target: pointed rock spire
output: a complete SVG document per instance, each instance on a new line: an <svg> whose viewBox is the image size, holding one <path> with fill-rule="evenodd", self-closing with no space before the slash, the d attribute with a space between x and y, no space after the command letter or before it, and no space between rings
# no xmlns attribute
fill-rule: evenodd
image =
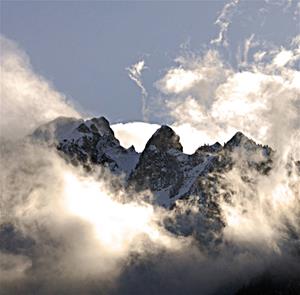
<svg viewBox="0 0 300 295"><path fill-rule="evenodd" d="M145 150L149 149L150 146L154 146L161 151L166 151L173 148L182 152L183 148L180 142L180 138L169 126L163 125L155 132L149 140L146 145Z"/></svg>
<svg viewBox="0 0 300 295"><path fill-rule="evenodd" d="M100 117L98 118L92 118L91 121L91 128L93 128L95 130L97 129L100 134L103 135L108 135L114 137L114 133L110 126L109 121L104 117Z"/></svg>
<svg viewBox="0 0 300 295"><path fill-rule="evenodd" d="M236 147L241 147L241 146L245 147L249 147L249 148L258 146L257 145L254 141L250 139L241 132L239 131L240 132L236 132L236 133L226 144L225 142L224 148L227 149L231 150Z"/></svg>

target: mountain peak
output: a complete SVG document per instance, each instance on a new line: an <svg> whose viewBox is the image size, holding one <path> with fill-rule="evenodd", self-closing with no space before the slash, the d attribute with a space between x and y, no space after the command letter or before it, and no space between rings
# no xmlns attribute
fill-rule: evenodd
<svg viewBox="0 0 300 295"><path fill-rule="evenodd" d="M183 148L180 142L180 138L173 130L173 129L168 126L164 125L162 125L152 136L149 140L146 145L145 150L149 148L152 145L156 147L158 149L162 151L166 151L173 148L182 152Z"/></svg>
<svg viewBox="0 0 300 295"><path fill-rule="evenodd" d="M255 142L242 133L242 132L239 131L235 133L235 134L226 144L225 142L224 148L230 150L236 147L242 147L240 146L251 148L251 147L255 147L257 146Z"/></svg>
<svg viewBox="0 0 300 295"><path fill-rule="evenodd" d="M104 117L102 116L98 118L92 118L90 121L90 127L92 130L97 131L102 135L108 135L114 137L114 133L110 126L109 121Z"/></svg>
<svg viewBox="0 0 300 295"><path fill-rule="evenodd" d="M34 131L32 135L33 138L45 140L47 142L55 142L65 140L76 140L84 136L93 136L96 134L101 136L107 136L111 138L115 139L113 130L111 128L109 122L106 118L102 117L89 119L63 117L59 117L41 126Z"/></svg>

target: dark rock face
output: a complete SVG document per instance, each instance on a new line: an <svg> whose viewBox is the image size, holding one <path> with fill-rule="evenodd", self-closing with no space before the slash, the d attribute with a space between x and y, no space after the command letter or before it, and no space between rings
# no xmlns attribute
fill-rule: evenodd
<svg viewBox="0 0 300 295"><path fill-rule="evenodd" d="M169 126L163 125L155 132L149 140L146 145L145 150L148 150L150 147L152 145L161 151L166 151L170 149L174 149L179 151L182 152L183 148L180 142L180 138L179 137Z"/></svg>
<svg viewBox="0 0 300 295"><path fill-rule="evenodd" d="M256 146L255 142L251 140L247 137L241 132L237 132L226 144L225 142L224 148L231 150L236 147L245 146L250 146L248 147L255 146Z"/></svg>
<svg viewBox="0 0 300 295"><path fill-rule="evenodd" d="M158 191L165 190L171 187L178 187L182 186L183 174L180 168L180 164L175 156L182 153L183 148L179 141L179 137L169 126L163 126L157 130L147 143L140 157L136 167L130 176L129 183L135 186L135 189L140 190L150 189L152 191Z"/></svg>
<svg viewBox="0 0 300 295"><path fill-rule="evenodd" d="M107 119L103 117L98 117L100 118L92 118L91 121L95 124L91 124L91 130L97 133L98 132L103 135L108 135L106 136L114 137L114 133L112 129L110 127L109 123Z"/></svg>

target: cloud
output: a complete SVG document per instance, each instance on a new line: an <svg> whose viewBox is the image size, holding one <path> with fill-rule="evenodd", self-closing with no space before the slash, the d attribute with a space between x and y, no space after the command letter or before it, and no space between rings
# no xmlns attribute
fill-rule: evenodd
<svg viewBox="0 0 300 295"><path fill-rule="evenodd" d="M142 122L130 122L126 123L121 123L110 125L115 134L116 138L118 138L120 142L123 147L128 148L133 144L137 152L142 152L147 142L154 133L161 125Z"/></svg>
<svg viewBox="0 0 300 295"><path fill-rule="evenodd" d="M67 100L65 96L55 90L48 81L33 71L28 57L25 52L21 50L15 42L2 36L0 37L1 55L1 118L0 122L1 136L8 138L19 138L33 130L41 124L60 116L67 116L78 117L79 113L74 108Z"/></svg>
<svg viewBox="0 0 300 295"><path fill-rule="evenodd" d="M175 68L177 69L173 69L169 70L163 80L159 81L158 80L157 87L161 90L166 94L172 93L176 94L189 89L198 81L202 79L201 73L198 74L192 71L181 69L183 68Z"/></svg>
<svg viewBox="0 0 300 295"><path fill-rule="evenodd" d="M1 208L0 225L13 224L14 231L8 231L0 250L0 281L6 293L14 293L21 287L23 294L31 294L38 291L44 294L51 294L63 291L70 295L77 290L90 294L94 290L104 290L113 288L117 278L133 253L141 255L154 253L165 250L177 252L189 242L177 238L159 224L165 210L155 207L143 201L145 195L129 194L122 189L113 188L119 180L108 172L99 170L88 174L80 167L75 167L65 162L54 149L27 141L3 143L1 167ZM9 248L10 239L14 239L13 248Z"/></svg>
<svg viewBox="0 0 300 295"><path fill-rule="evenodd" d="M235 131L239 130L260 142L269 144L277 149L281 148L282 143L286 144L288 139L298 137L299 129L299 95L300 89L298 85L299 74L296 65L299 60L299 50L294 40L289 49L280 48L267 52L253 52L255 58L251 58L249 62L243 61L244 69L237 70L224 62L219 54L215 51L209 51L202 56L191 55L181 56L175 60L177 66L170 69L156 84L165 100L165 105L174 121L173 126L189 125L203 134L200 144L228 139ZM198 78L193 80L184 88L173 88L169 86L173 83L177 70L182 73L189 73L189 76ZM179 74L176 79L186 81Z"/></svg>
<svg viewBox="0 0 300 295"><path fill-rule="evenodd" d="M227 33L227 32L232 21L233 16L235 13L240 1L238 0L232 0L234 1L229 1L223 8L216 21L215 20L215 25L219 26L220 30L219 31L218 37L212 40L211 39L211 44L222 45L226 47L228 46Z"/></svg>
<svg viewBox="0 0 300 295"><path fill-rule="evenodd" d="M251 49L257 47L259 44L260 43L255 40L255 34L253 33L247 38L245 38L245 40L242 45L238 47L237 57L236 57L238 64L240 68L247 67L248 63L249 53ZM256 57L258 60L260 56L259 52Z"/></svg>
<svg viewBox="0 0 300 295"><path fill-rule="evenodd" d="M149 204L143 203L143 198L126 194L122 191L114 191L106 180L113 181L112 176L98 171L94 174L87 174L78 167L69 166L52 150L30 145L9 148L5 156L6 170L1 176L7 180L16 177L16 182L7 181L3 193L7 214L5 222L12 221L24 237L31 237L36 243L29 249L23 249L23 254L13 254L1 253L0 274L1 290L7 293L15 293L21 289L24 295L39 292L45 294L61 293L72 294L76 292L90 294L101 291L105 294L145 294L162 294L171 292L177 294L186 289L195 294L201 293L210 294L223 291L227 288L236 289L252 277L264 271L266 267L286 268L288 258L284 252L283 257L264 248L267 245L276 246L279 239L266 214L264 226L257 228L257 223L261 222L261 211L253 211L259 208L249 200L245 200L254 208L246 214L241 211L243 207L229 206L223 209L228 225L225 229L226 241L234 244L233 248L227 247L224 243L213 249L218 252L211 256L192 243L190 239L172 235L160 225L164 217L176 218L177 211L158 211ZM186 204L190 218L200 218L190 205ZM233 187L237 187L237 175L232 175ZM242 205L242 195L233 205Z"/></svg>
<svg viewBox="0 0 300 295"><path fill-rule="evenodd" d="M277 67L281 67L285 66L288 62L290 62L293 57L293 52L290 50L284 50L283 48L283 50L276 54L276 55L273 61L273 64L277 66Z"/></svg>
<svg viewBox="0 0 300 295"><path fill-rule="evenodd" d="M126 68L126 69L131 80L135 82L138 87L140 88L142 95L142 111L143 117L146 121L147 119L147 110L146 99L148 95L148 94L144 86L143 87L142 76L142 71L146 69L145 62L146 61L142 60L134 64L130 67Z"/></svg>
<svg viewBox="0 0 300 295"><path fill-rule="evenodd" d="M142 197L128 195L121 189L114 191L108 188L100 181L96 181L91 178L78 178L78 176L67 172L64 176L64 193L66 200L66 208L75 215L91 223L95 228L95 234L100 244L105 252L112 253L112 256L117 257L121 255L126 257L130 251L139 251L140 243L144 236L158 245L164 246L170 248L176 247L176 240L172 239L171 235L159 228L155 223L156 218L154 208L149 204L142 202Z"/></svg>
<svg viewBox="0 0 300 295"><path fill-rule="evenodd" d="M190 55L178 57L175 61L176 66L172 66L155 84L162 98L159 100L163 111L162 116L168 114L173 120L171 127L179 134L185 152L190 153L194 152L197 147L207 143L212 144L218 141L225 142L237 131L241 131L250 137L261 143L270 145L274 148L282 151L288 145L295 155L300 153L295 140L299 137L299 97L300 89L298 85L299 73L296 66L300 56L296 38L293 39L289 48L274 48L269 51L261 51L259 47L252 53L252 57L247 61L251 41L257 45L257 41L253 41L254 36L250 36L242 62L242 67L238 70L225 63L218 52L213 50L207 51L204 56ZM132 124L119 125L117 135L126 146L130 145L126 138L133 140L132 144L138 145L138 150L141 151L150 135L156 130L157 125ZM145 127L145 133L140 129Z"/></svg>

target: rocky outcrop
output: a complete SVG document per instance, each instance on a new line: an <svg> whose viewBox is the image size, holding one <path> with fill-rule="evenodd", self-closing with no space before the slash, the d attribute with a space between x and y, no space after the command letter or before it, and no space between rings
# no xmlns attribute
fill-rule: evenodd
<svg viewBox="0 0 300 295"><path fill-rule="evenodd" d="M32 136L35 140L43 140L51 145L55 145L57 149L66 160L71 162L76 165L81 164L90 169L94 165L99 165L107 168L117 174L123 174L127 177L134 168L138 160L139 155L133 147L126 149L121 146L119 140L115 138L113 130L110 127L109 123L104 117L94 118L87 120L69 118L61 118L61 117L47 124L42 126L35 131Z"/></svg>

